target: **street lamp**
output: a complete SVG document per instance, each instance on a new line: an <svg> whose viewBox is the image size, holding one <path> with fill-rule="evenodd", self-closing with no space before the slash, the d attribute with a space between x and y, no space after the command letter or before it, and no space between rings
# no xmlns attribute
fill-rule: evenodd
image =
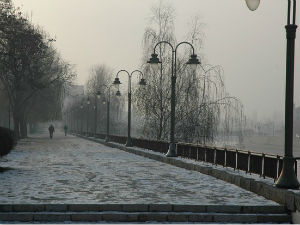
<svg viewBox="0 0 300 225"><path fill-rule="evenodd" d="M245 0L248 7L251 11L255 11L258 7L260 3L260 0Z"/></svg>
<svg viewBox="0 0 300 225"><path fill-rule="evenodd" d="M120 97L121 95L120 91L118 90L117 89L116 96Z"/></svg>
<svg viewBox="0 0 300 225"><path fill-rule="evenodd" d="M99 91L97 91L96 95L99 100L101 96L101 92Z"/></svg>
<svg viewBox="0 0 300 225"><path fill-rule="evenodd" d="M120 85L121 83L118 76L119 74L119 73L123 72L127 73L128 77L128 134L127 141L125 145L128 147L132 147L131 132L131 97L132 93L131 88L131 79L133 74L136 73L140 73L141 77L141 79L139 83L139 85L146 85L146 82L144 78L143 77L143 73L139 70L135 70L131 72L131 74L126 70L119 70L117 74L115 79L113 83L115 85ZM120 90L118 90L117 95L119 91Z"/></svg>
<svg viewBox="0 0 300 225"><path fill-rule="evenodd" d="M95 98L95 103L93 107L94 111L94 137L96 137L97 129L97 98Z"/></svg>
<svg viewBox="0 0 300 225"><path fill-rule="evenodd" d="M96 137L97 132L98 118L98 114L97 116L98 112L98 103L97 99L100 99L101 97L101 92L98 90L95 95L95 99L94 112L95 117L94 132L94 137Z"/></svg>
<svg viewBox="0 0 300 225"><path fill-rule="evenodd" d="M115 85L111 84L112 85L101 85L105 87L106 87L106 88L108 92L106 98L106 102L104 99L102 103L107 105L107 120L106 137L105 142L109 142L110 140L109 136L110 126L110 101L111 91L111 87ZM119 96L117 91L116 95ZM120 92L119 93L120 95Z"/></svg>
<svg viewBox="0 0 300 225"><path fill-rule="evenodd" d="M297 179L294 168L294 164L295 160L293 156L293 117L294 79L294 66L295 44L296 32L297 26L295 22L296 18L296 0L293 0L293 4L291 0L288 0L287 22L286 29L287 46L286 57L286 85L285 108L285 145L283 163L283 167L280 175L276 183L276 187L282 188L293 189L297 189L300 185ZM260 0L246 0L246 2L250 10L252 10L248 5L257 5L257 9ZM293 6L291 9L291 3Z"/></svg>
<svg viewBox="0 0 300 225"><path fill-rule="evenodd" d="M86 101L87 105L87 118L86 116L87 120L86 122L87 122L86 128L87 126L87 131L86 136L89 136L89 110L90 100L88 95L87 102Z"/></svg>
<svg viewBox="0 0 300 225"><path fill-rule="evenodd" d="M188 42L181 42L177 44L174 49L172 44L166 41L161 41L156 44L154 48L154 52L151 56L150 60L147 62L152 65L156 65L161 64L161 62L158 57L158 56L155 52L157 46L161 44L167 44L171 47L172 51L171 80L171 109L170 140L169 149L166 155L168 157L177 157L177 155L175 149L175 106L176 102L175 98L176 94L176 73L177 67L176 69L177 61L177 50L180 45L185 44L189 45L192 49L192 54L188 62L186 63L189 65L196 65L200 64L199 60L195 54L194 53L194 48L192 44Z"/></svg>

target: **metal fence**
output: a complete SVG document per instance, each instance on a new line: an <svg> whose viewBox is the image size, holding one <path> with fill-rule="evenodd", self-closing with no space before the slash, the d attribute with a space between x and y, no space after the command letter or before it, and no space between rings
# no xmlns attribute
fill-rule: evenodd
<svg viewBox="0 0 300 225"><path fill-rule="evenodd" d="M235 170L240 170L250 174L257 174L264 178L266 177L273 178L275 182L275 180L279 177L282 166L282 156L260 153L253 152L241 150L228 149L224 148L224 149L213 147L204 146L191 144L187 143L177 143L177 154L182 157L192 159L199 161L202 161L216 165L220 165L224 167L229 167ZM297 174L297 162L295 159L295 170Z"/></svg>
<svg viewBox="0 0 300 225"><path fill-rule="evenodd" d="M239 170L244 171L249 174L256 174L263 178L268 177L274 179L274 182L279 177L283 162L282 156L276 155L253 152L242 150L219 148L188 143L176 143L177 155L185 158L192 159L196 161L201 161L209 163L213 165L220 165L224 167L229 167L235 170ZM134 146L162 153L167 153L170 144L166 141L150 140L148 139L132 138L132 142ZM122 136L110 135L110 141L125 144L127 139L127 136ZM94 136L103 139L107 136L105 134L101 134L83 133L83 135L88 136ZM297 158L295 158L295 171L297 175Z"/></svg>

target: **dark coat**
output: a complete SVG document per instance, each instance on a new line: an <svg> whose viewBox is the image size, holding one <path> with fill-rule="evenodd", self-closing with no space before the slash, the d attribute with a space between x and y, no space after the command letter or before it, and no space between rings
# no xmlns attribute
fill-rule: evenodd
<svg viewBox="0 0 300 225"><path fill-rule="evenodd" d="M52 133L56 130L54 130L54 126L52 125L50 125L48 129L50 133Z"/></svg>

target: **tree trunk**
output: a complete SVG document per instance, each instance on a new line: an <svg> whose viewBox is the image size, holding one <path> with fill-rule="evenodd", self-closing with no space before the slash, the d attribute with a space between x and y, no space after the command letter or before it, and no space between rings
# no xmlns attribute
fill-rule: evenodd
<svg viewBox="0 0 300 225"><path fill-rule="evenodd" d="M33 123L29 123L29 132L30 134L33 133Z"/></svg>
<svg viewBox="0 0 300 225"><path fill-rule="evenodd" d="M159 123L159 131L157 135L157 140L161 140L162 136L163 124L163 117L161 112L161 115L159 119L160 120Z"/></svg>
<svg viewBox="0 0 300 225"><path fill-rule="evenodd" d="M20 128L21 138L27 138L27 123L24 115L22 115L20 119Z"/></svg>
<svg viewBox="0 0 300 225"><path fill-rule="evenodd" d="M29 131L31 134L36 132L36 123L31 122L30 124L29 122L29 128L30 126Z"/></svg>
<svg viewBox="0 0 300 225"><path fill-rule="evenodd" d="M19 140L20 138L20 127L19 118L16 112L15 111L13 116L14 120L14 134L16 139Z"/></svg>

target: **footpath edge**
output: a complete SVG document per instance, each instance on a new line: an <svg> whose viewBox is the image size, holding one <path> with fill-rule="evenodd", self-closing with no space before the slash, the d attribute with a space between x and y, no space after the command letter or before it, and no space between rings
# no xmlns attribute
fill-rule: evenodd
<svg viewBox="0 0 300 225"><path fill-rule="evenodd" d="M101 139L76 135L79 137L102 144L113 148L117 148L126 152L134 154L148 158L154 160L189 170L196 171L216 178L235 185L244 189L252 192L268 199L276 202L285 206L289 210L293 212L298 211L300 212L300 194L299 190L298 193L292 190L286 189L281 189L262 181L258 181L253 178L245 177L240 174L239 175L231 173L216 167L206 165L202 165L190 163L185 161L179 157L173 158L162 155L156 154L150 150L146 149L138 149L135 147L126 147L125 145L113 142L107 142Z"/></svg>

